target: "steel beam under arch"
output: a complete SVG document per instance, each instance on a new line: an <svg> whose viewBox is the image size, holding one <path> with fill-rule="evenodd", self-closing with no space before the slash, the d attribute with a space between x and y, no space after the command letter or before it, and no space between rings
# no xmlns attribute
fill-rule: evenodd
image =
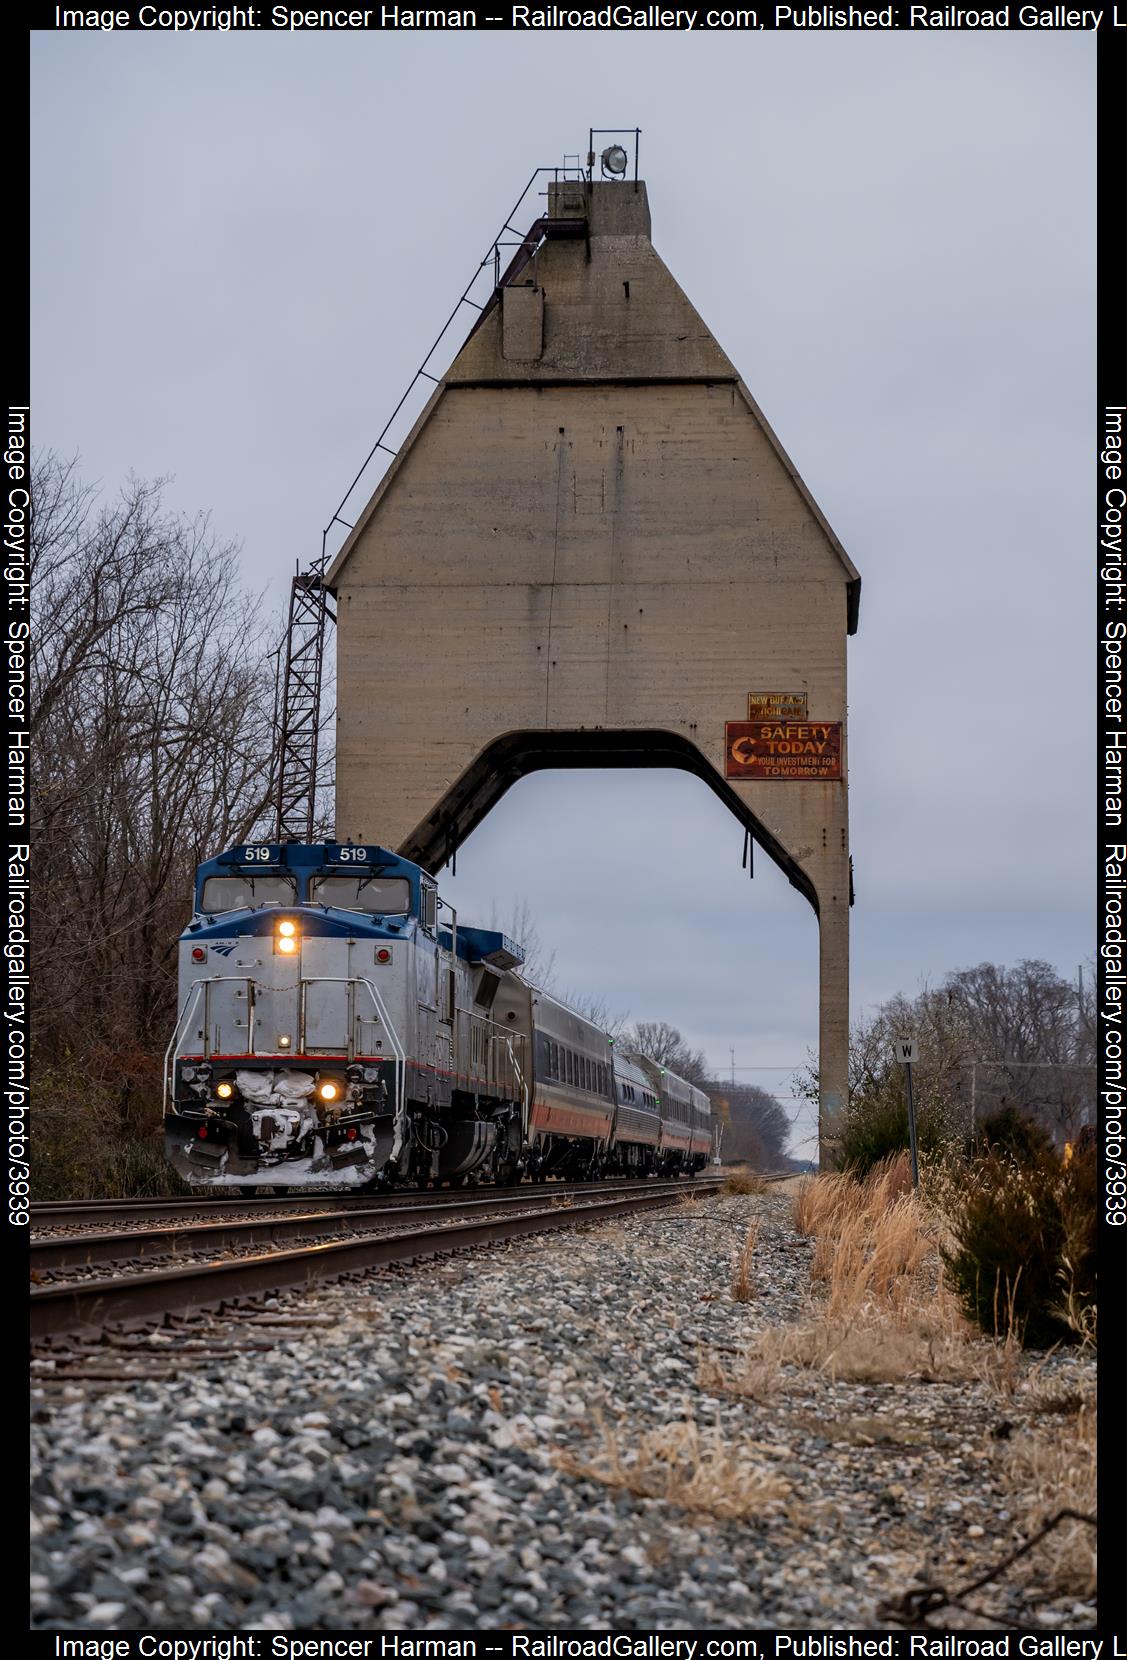
<svg viewBox="0 0 1127 1660"><path fill-rule="evenodd" d="M809 876L695 745L676 733L658 730L533 731L509 733L492 742L461 776L434 809L397 850L401 855L436 873L518 780L540 770L608 768L674 768L694 774L712 789L818 914L819 896Z"/></svg>

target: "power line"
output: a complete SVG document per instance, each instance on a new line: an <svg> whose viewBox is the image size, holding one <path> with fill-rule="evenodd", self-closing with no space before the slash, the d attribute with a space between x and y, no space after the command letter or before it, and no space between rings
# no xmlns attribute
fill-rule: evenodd
<svg viewBox="0 0 1127 1660"><path fill-rule="evenodd" d="M768 1065L742 1066L737 1066L733 1063L729 1068L729 1072L760 1070L796 1070L806 1063L780 1063ZM719 1077L721 1069L716 1067L715 1072Z"/></svg>

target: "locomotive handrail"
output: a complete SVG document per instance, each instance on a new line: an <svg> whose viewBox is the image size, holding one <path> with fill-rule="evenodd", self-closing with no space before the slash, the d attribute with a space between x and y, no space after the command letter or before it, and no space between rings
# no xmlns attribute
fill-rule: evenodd
<svg viewBox="0 0 1127 1660"><path fill-rule="evenodd" d="M487 1028L485 1040L490 1058L486 1063L486 1080L502 1088L499 1066L495 1065L495 1052L492 1046L502 1042L508 1053L510 1065L527 1104L528 1091L520 1065L513 1051L514 1036L522 1050L527 1042L527 1033L515 1033L493 1021L469 1011L463 1010L479 1021L483 1028ZM491 1077L491 1068L497 1075Z"/></svg>
<svg viewBox="0 0 1127 1660"><path fill-rule="evenodd" d="M162 1110L167 1113L169 1096L172 1091L174 1060L176 1048L202 990L204 995L203 1059L209 1058L210 1050L209 1030L210 1010L210 987L215 983L240 982L248 987L248 1053L253 1053L254 1019L254 982L250 976L231 976L217 975L198 978L193 983L177 1021L164 1058L164 1075L162 1081Z"/></svg>
<svg viewBox="0 0 1127 1660"><path fill-rule="evenodd" d="M528 1087L513 1051L510 1033L504 1032L503 1036L512 1066L521 1090L523 1110L522 1117L522 1145L528 1145L530 1123L530 1101Z"/></svg>
<svg viewBox="0 0 1127 1660"><path fill-rule="evenodd" d="M362 976L358 980L368 989L381 1022L391 1042L398 1061L396 1085L396 1105L392 1157L398 1159L406 1140L406 1053L388 1013L382 995L373 982Z"/></svg>
<svg viewBox="0 0 1127 1660"><path fill-rule="evenodd" d="M192 985L185 999L165 1052L162 1082L162 1113L167 1117L169 1097L172 1092L172 1078L175 1052L182 1029L186 1026L187 1019L199 997L202 981L196 980Z"/></svg>

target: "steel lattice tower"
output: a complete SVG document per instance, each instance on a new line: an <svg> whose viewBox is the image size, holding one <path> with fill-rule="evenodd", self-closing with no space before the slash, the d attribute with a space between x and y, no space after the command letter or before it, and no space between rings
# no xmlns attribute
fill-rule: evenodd
<svg viewBox="0 0 1127 1660"><path fill-rule="evenodd" d="M323 584L323 570L320 565L294 576L291 588L286 643L286 658L280 711L276 833L276 839L313 842L319 745L320 709L326 624L329 617L328 596Z"/></svg>

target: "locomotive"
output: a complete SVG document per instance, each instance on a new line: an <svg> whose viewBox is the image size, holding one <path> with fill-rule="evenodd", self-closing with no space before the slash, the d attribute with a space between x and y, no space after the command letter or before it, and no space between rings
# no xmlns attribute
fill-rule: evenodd
<svg viewBox="0 0 1127 1660"><path fill-rule="evenodd" d="M597 1025L521 977L522 949L498 931L465 926L426 870L376 845L287 843L240 845L197 868L192 918L179 941L179 1015L165 1058L165 1156L192 1184L250 1190L310 1186L360 1187L489 1178L502 1185L529 1178L693 1173L711 1153L711 1107L705 1092L642 1058L623 1055Z"/></svg>

